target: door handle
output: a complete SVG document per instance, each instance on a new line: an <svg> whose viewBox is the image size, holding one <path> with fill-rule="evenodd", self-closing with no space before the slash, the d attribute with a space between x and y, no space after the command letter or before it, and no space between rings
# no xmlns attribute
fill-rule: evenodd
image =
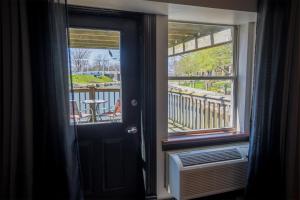
<svg viewBox="0 0 300 200"><path fill-rule="evenodd" d="M132 134L134 134L138 132L138 131L137 127L134 126L130 126L132 127L129 127L126 129L127 133Z"/></svg>

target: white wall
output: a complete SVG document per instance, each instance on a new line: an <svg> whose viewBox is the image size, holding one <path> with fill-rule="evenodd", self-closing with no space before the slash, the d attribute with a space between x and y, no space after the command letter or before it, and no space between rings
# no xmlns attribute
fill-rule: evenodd
<svg viewBox="0 0 300 200"><path fill-rule="evenodd" d="M201 22L206 23L219 24L238 25L247 23L251 21L256 21L256 14L255 12L251 12L231 10L211 8L186 5L169 4L168 7L168 16L170 20L188 21L193 22Z"/></svg>
<svg viewBox="0 0 300 200"><path fill-rule="evenodd" d="M156 38L157 36L156 45L156 81L157 79L156 85L157 97L156 95L157 107L156 109L157 113L157 193L159 198L166 198L170 196L164 186L165 182L165 155L162 150L161 143L162 140L168 138L168 112L167 108L168 104L167 98L168 99L167 93L168 89L168 72L167 68L168 64L168 17L160 15L156 17Z"/></svg>
<svg viewBox="0 0 300 200"><path fill-rule="evenodd" d="M171 197L166 188L165 187L166 170L165 161L166 152L163 152L161 146L161 140L168 138L167 127L167 85L168 81L167 66L167 60L168 56L167 47L167 36L168 32L167 27L168 20L166 16L157 16L157 39L156 43L157 47L157 66L156 70L157 78L157 147L157 191L158 199L162 199ZM236 44L238 52L236 63L238 65L237 94L237 126L239 131L249 131L250 110L252 81L252 73L253 57L255 34L255 22L249 22L244 24L239 25L239 31Z"/></svg>
<svg viewBox="0 0 300 200"><path fill-rule="evenodd" d="M254 53L255 29L255 25L254 21L249 23L240 25L239 28L239 37L237 46L239 53L239 58L237 63L238 65L237 95L238 99L237 104L237 130L244 132L249 132L250 122L251 108L252 86L252 82L253 78L252 77Z"/></svg>

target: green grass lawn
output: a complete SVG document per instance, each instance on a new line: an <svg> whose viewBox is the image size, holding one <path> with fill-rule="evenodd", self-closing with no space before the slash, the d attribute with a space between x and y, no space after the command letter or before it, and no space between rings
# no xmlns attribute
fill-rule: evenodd
<svg viewBox="0 0 300 200"><path fill-rule="evenodd" d="M113 81L110 77L104 76L97 77L93 75L77 74L76 75L72 75L72 80L73 84L91 84L102 83L113 82Z"/></svg>
<svg viewBox="0 0 300 200"><path fill-rule="evenodd" d="M180 85L188 87L190 87L198 89L206 89L205 82L203 81L199 81L194 83L190 82L182 83Z"/></svg>
<svg viewBox="0 0 300 200"><path fill-rule="evenodd" d="M195 82L186 82L180 83L180 85L193 88L198 89L206 90L220 93L224 93L226 87L227 94L230 94L231 92L231 83L227 81L214 81L210 84L207 89L206 86L205 81L197 81Z"/></svg>

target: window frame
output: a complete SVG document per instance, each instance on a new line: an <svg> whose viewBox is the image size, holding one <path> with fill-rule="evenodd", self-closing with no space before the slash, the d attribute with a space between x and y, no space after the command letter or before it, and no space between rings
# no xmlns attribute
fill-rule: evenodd
<svg viewBox="0 0 300 200"><path fill-rule="evenodd" d="M173 53L171 56L176 56L194 52L201 50L207 49L232 43L233 52L232 75L228 76L168 76L168 85L169 81L186 80L228 80L232 81L232 95L231 93L232 98L231 103L232 101L231 116L232 116L231 121L231 127L218 128L198 129L188 131L172 132L168 132L168 137L177 137L191 135L207 135L211 134L214 135L219 133L236 132L237 128L237 111L238 107L237 100L238 91L237 90L239 61L238 60L239 51L238 47L239 45L238 41L239 37L239 30L238 25L217 24L207 23L194 22L190 21L168 20L168 22L176 22L190 24L188 23L195 24L205 25L220 26L226 26L231 27L232 31L232 40L223 43L213 44L213 45L191 50L185 52L185 43L189 41L183 41L183 52L179 53L175 53L175 47L173 47ZM196 42L200 37L195 38ZM214 38L211 38L211 42L213 42ZM171 57L168 52L168 58ZM169 53L169 47L168 50Z"/></svg>

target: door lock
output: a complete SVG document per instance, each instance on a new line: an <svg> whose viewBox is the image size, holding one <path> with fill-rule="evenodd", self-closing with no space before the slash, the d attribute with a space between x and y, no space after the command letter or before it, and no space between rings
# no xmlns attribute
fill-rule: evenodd
<svg viewBox="0 0 300 200"><path fill-rule="evenodd" d="M127 133L132 134L136 134L138 131L137 127L133 126L132 126L130 127L129 127L126 129Z"/></svg>
<svg viewBox="0 0 300 200"><path fill-rule="evenodd" d="M132 99L131 101L131 105L135 107L136 105L137 107L138 103L136 99Z"/></svg>

